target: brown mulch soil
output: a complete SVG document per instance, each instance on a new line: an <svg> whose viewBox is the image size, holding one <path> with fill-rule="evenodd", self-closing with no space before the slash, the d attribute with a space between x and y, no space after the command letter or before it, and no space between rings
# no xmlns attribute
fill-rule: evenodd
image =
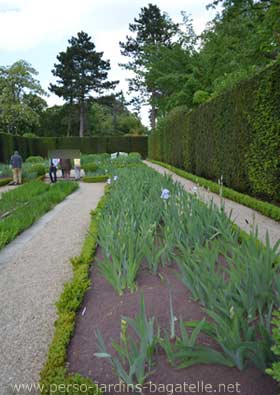
<svg viewBox="0 0 280 395"><path fill-rule="evenodd" d="M171 290L175 317L182 317L185 321L192 320L201 320L204 316L201 306L191 298L191 294L180 281L176 267L161 268L159 276L153 275L145 269L141 271L137 282L138 290L133 294L127 293L119 297L110 285L99 273L97 267L93 267L91 271L92 286L86 294L83 304L77 316L76 326L74 334L68 349L68 370L72 373L79 373L92 379L96 382L108 385L118 384L118 379L108 360L95 357L94 353L99 351L96 345L95 331L99 328L109 352L115 353L111 346L111 339L119 343L120 335L120 323L122 315L133 318L139 311L140 299L143 293L148 317L155 316L157 324L163 329L169 330L170 326L169 290ZM142 391L146 394L156 393L161 394L171 393L171 383L176 394L185 394L194 393L199 395L210 393L252 395L275 395L280 392L276 382L255 368L251 367L242 372L236 369L218 365L197 365L183 369L175 369L170 366L163 352L155 356L155 372L146 380L158 385L157 390L149 385ZM211 339L201 334L199 339L200 343L216 346ZM126 393L115 386L115 392L112 388L104 394ZM177 384L193 384L193 387L181 389ZM101 252L98 248L97 256L102 257ZM84 315L81 314L86 307Z"/></svg>

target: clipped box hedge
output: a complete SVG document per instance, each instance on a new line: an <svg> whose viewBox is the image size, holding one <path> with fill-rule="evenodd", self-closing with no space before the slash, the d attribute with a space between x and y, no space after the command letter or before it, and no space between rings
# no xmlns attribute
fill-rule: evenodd
<svg viewBox="0 0 280 395"><path fill-rule="evenodd" d="M174 109L159 126L149 138L149 158L163 162L182 168L191 173L216 181L222 176L224 184L238 191L269 200L280 201L280 63L277 62L252 78L241 82L232 89L226 91L206 103L191 111L184 107Z"/></svg>
<svg viewBox="0 0 280 395"><path fill-rule="evenodd" d="M121 152L139 152L143 158L147 158L148 148L148 136L131 136L109 137L52 137L30 138L8 134L0 133L0 163L8 163L11 155L16 148L25 160L28 156L38 156L47 157L49 150L64 149L79 149L84 154L90 154Z"/></svg>

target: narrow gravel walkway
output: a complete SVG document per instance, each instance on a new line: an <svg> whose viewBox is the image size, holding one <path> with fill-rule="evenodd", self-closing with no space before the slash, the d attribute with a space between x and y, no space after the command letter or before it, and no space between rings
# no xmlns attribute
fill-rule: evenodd
<svg viewBox="0 0 280 395"><path fill-rule="evenodd" d="M271 245L274 245L280 238L280 223L273 220L252 209L227 199L223 199L227 214L231 214L232 219L239 227L247 232L258 227L259 239L265 242L266 234L268 231ZM191 193L194 193L193 188L198 186L195 183L177 175L171 171L159 165L147 161L143 161L148 165L162 174L166 173L172 175L173 180L182 184L185 190ZM206 202L213 200L218 206L221 204L221 198L217 194L210 192L203 188L198 188L196 192L201 199Z"/></svg>
<svg viewBox="0 0 280 395"><path fill-rule="evenodd" d="M11 384L36 383L39 378L39 373L44 362L53 333L56 316L55 303L60 295L64 283L71 278L72 271L69 259L80 252L90 221L90 211L95 208L104 191L104 184L86 184L80 183L80 188L38 221L38 222L0 252L0 378L0 395L12 394Z"/></svg>

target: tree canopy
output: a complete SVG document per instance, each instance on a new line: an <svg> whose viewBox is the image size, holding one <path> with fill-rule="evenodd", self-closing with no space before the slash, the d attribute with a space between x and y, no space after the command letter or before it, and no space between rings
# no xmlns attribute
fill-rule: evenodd
<svg viewBox="0 0 280 395"><path fill-rule="evenodd" d="M19 60L10 66L4 67L5 66L0 67L0 130L15 134L23 134L29 132L33 133L40 124L40 115L47 106L46 101L40 97L44 94L44 92L38 80L35 78L38 74L37 72L30 64L23 60Z"/></svg>
<svg viewBox="0 0 280 395"><path fill-rule="evenodd" d="M56 84L50 84L50 91L65 99L70 105L74 102L78 104L80 109L80 136L83 137L85 128L85 103L88 98L91 97L91 93L102 94L105 90L112 89L116 86L117 81L112 82L108 81L108 72L110 69L110 62L103 60L103 52L97 52L95 48L95 44L91 41L91 37L86 33L82 31L77 34L77 37L73 37L68 41L69 45L65 52L60 52L57 58L59 63L55 64L52 72L58 79Z"/></svg>
<svg viewBox="0 0 280 395"><path fill-rule="evenodd" d="M129 29L132 35L126 37L126 42L120 42L120 46L122 55L128 57L129 61L121 66L126 69L134 72L134 77L129 79L129 88L130 92L137 92L137 96L133 98L132 102L139 109L140 105L149 102L152 108L151 113L151 122L153 127L155 126L156 110L155 98L157 94L156 87L154 80L145 78L147 70L149 52L149 48L153 48L154 51L162 46L170 46L172 42L172 38L176 35L179 26L173 23L167 14L161 12L157 5L148 4L148 7L143 7L140 12L139 17L134 19L134 23L129 24Z"/></svg>
<svg viewBox="0 0 280 395"><path fill-rule="evenodd" d="M133 36L128 36L125 43L120 43L121 53L130 59L123 67L134 72L134 77L130 79L129 91L137 93L137 97L132 100L144 103L143 96L152 108L151 127L155 127L155 118L163 116L173 108L183 104L190 108L199 104L239 81L253 74L278 58L280 51L280 4L279 0L214 0L207 7L217 9L216 16L207 26L200 36L196 36L192 24L192 20L186 11L182 13L182 23L176 25L167 14L154 5L142 8L134 24L129 24L129 29Z"/></svg>

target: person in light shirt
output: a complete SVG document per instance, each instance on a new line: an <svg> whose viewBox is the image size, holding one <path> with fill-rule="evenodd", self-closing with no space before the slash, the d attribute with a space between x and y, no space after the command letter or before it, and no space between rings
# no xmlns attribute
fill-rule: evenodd
<svg viewBox="0 0 280 395"><path fill-rule="evenodd" d="M79 158L76 159L74 159L74 164L75 176L75 180L80 180L81 163L81 162Z"/></svg>

